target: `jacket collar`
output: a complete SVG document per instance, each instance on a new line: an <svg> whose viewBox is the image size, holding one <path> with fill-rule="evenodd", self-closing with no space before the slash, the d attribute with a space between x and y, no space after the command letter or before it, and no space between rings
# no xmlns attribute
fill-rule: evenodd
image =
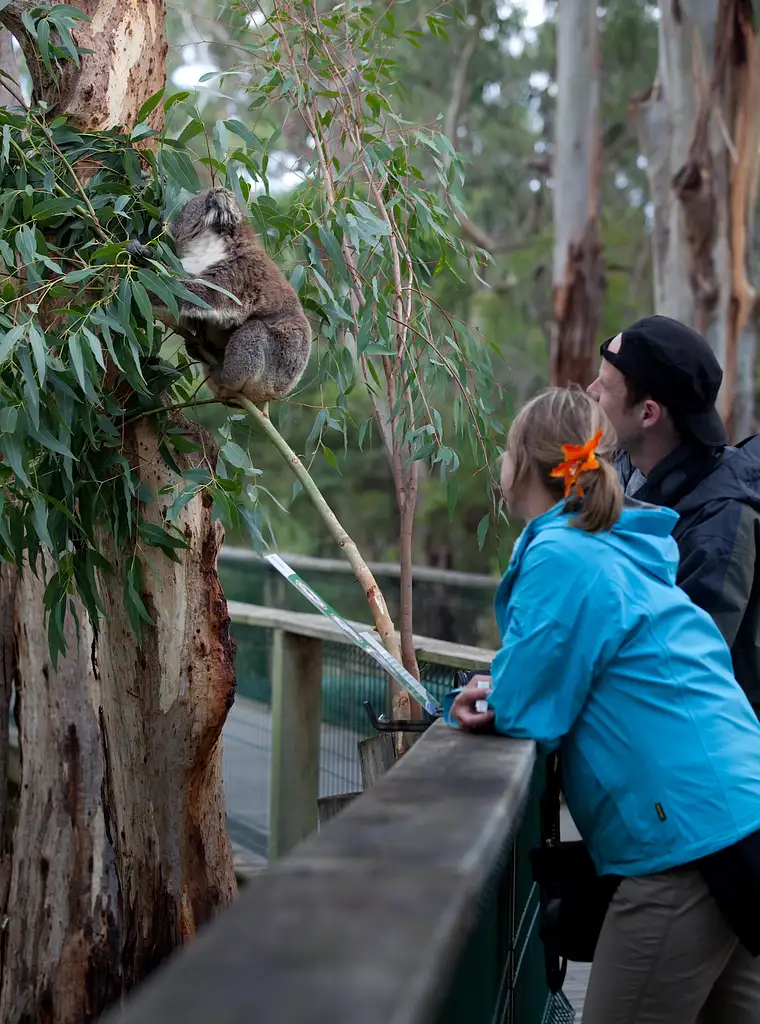
<svg viewBox="0 0 760 1024"><path fill-rule="evenodd" d="M651 472L643 484L633 495L636 499L649 503L673 508L720 464L723 448L715 449L683 443L661 461Z"/></svg>

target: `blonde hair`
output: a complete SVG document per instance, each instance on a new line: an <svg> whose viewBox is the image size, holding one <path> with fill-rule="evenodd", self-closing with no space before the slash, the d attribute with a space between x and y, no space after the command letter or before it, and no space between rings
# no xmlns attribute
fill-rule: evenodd
<svg viewBox="0 0 760 1024"><path fill-rule="evenodd" d="M557 501L563 500L565 490L564 479L550 476L552 470L564 460L562 445L583 445L602 429L603 435L596 450L600 468L582 473L567 499L567 510L577 515L572 524L587 532L593 533L611 529L619 519L623 503L623 492L611 459L616 446L616 438L612 426L598 403L577 387L547 389L523 406L513 421L507 438L506 449L514 464L514 484L520 484L532 469L543 485Z"/></svg>

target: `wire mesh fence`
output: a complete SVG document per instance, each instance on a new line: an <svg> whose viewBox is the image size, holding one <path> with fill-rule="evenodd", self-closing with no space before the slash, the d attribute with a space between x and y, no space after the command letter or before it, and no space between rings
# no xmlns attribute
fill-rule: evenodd
<svg viewBox="0 0 760 1024"><path fill-rule="evenodd" d="M231 835L244 845L263 855L269 827L269 804L270 762L272 741L270 669L272 630L233 623L232 632L237 644L237 699L225 728L225 777ZM323 645L321 746L320 753L320 797L361 790L361 776L357 748L358 741L374 734L363 705L368 700L377 713L388 711L387 676L359 649L349 645L328 642ZM430 692L440 700L453 683L454 669L423 662L420 666L422 678ZM246 824L250 831L245 835L242 826Z"/></svg>

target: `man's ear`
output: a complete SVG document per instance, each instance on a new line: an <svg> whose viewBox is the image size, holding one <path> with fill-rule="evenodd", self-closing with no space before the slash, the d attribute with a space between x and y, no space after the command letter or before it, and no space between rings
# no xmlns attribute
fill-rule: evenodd
<svg viewBox="0 0 760 1024"><path fill-rule="evenodd" d="M662 422L665 411L662 405L651 398L646 398L643 404L642 426L649 428L653 427Z"/></svg>

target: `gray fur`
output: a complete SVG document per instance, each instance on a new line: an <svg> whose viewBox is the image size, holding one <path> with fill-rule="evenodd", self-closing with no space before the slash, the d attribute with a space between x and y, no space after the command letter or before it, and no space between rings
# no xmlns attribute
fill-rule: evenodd
<svg viewBox="0 0 760 1024"><path fill-rule="evenodd" d="M203 299L210 309L180 302L180 328L191 356L199 349L219 360L210 366L209 386L222 401L234 402L240 394L257 404L284 398L298 383L307 365L311 348L311 328L293 288L266 252L233 194L224 188L212 188L194 197L170 220L167 229L189 274L197 280L184 281L185 287ZM197 277L223 288L239 298L239 303L202 283ZM133 244L129 249L135 256L142 247ZM168 318L168 310L158 314Z"/></svg>

